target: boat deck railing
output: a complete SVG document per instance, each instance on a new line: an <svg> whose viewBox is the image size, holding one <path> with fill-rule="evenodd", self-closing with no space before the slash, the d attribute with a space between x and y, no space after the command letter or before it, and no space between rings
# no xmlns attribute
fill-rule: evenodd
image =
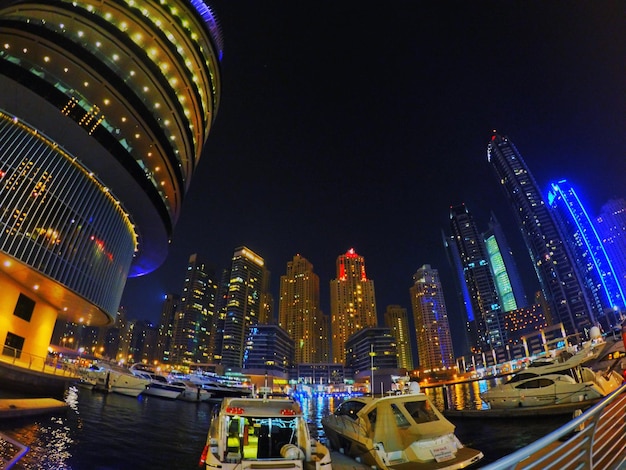
<svg viewBox="0 0 626 470"><path fill-rule="evenodd" d="M483 468L488 470L529 469L567 469L574 468L582 470L590 469L626 469L626 384L624 384L600 402L565 425L531 444Z"/></svg>
<svg viewBox="0 0 626 470"><path fill-rule="evenodd" d="M5 345L2 350L2 354L0 354L0 361L22 368L47 374L72 377L77 377L77 366L73 364L68 364L59 359L58 356L52 357L44 357L36 355Z"/></svg>

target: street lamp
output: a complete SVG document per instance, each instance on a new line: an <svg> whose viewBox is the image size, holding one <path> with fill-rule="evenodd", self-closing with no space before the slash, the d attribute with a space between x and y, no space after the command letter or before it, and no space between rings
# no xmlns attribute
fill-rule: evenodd
<svg viewBox="0 0 626 470"><path fill-rule="evenodd" d="M369 356L370 354L371 370L371 394L373 398L374 396L374 354L375 356L373 345L372 343L370 346L370 351Z"/></svg>

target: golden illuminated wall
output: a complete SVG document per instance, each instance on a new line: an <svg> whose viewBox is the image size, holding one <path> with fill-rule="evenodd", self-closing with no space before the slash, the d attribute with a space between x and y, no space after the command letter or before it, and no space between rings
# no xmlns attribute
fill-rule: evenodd
<svg viewBox="0 0 626 470"><path fill-rule="evenodd" d="M10 332L26 339L23 346L20 359L29 363L31 356L45 359L57 316L57 312L55 308L38 297L30 322L25 320L13 314L19 296L22 291L21 286L10 279L0 271L0 287L2 294L0 298L0 347L5 344L7 333ZM8 360L12 357L13 351L9 349L3 352L4 359Z"/></svg>

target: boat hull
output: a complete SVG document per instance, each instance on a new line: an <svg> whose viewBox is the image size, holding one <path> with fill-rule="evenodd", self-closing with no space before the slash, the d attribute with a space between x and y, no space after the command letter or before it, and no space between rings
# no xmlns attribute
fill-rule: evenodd
<svg viewBox="0 0 626 470"><path fill-rule="evenodd" d="M182 387L167 385L163 385L159 383L151 383L145 386L145 390L141 393L146 396L151 396L168 399L175 400L180 396L183 391Z"/></svg>

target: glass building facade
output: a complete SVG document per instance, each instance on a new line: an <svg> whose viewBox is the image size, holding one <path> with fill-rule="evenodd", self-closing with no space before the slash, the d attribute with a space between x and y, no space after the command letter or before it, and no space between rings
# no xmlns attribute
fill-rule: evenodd
<svg viewBox="0 0 626 470"><path fill-rule="evenodd" d="M484 243L483 236L478 230L472 215L465 205L450 207L450 222L451 236L459 253L459 258L462 268L463 282L466 284L475 320L474 325L476 342L470 346L479 351L488 350L502 346L506 340L506 333L503 327L503 321L502 310L490 266L486 247Z"/></svg>

